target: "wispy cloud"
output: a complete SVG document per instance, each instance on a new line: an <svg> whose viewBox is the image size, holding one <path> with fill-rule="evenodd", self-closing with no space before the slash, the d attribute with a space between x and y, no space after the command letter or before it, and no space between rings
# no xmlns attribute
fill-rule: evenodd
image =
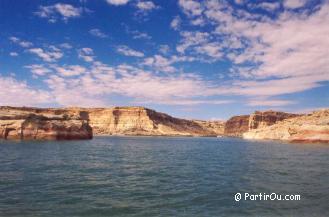
<svg viewBox="0 0 329 217"><path fill-rule="evenodd" d="M99 29L95 29L97 28L89 30L89 33L94 36L101 38L107 38L108 36L108 35L104 33Z"/></svg>
<svg viewBox="0 0 329 217"><path fill-rule="evenodd" d="M82 48L78 50L78 57L83 59L83 60L87 62L91 62L94 61L94 56L95 58L93 50L90 48Z"/></svg>
<svg viewBox="0 0 329 217"><path fill-rule="evenodd" d="M106 0L107 3L111 5L119 6L120 5L124 5L128 3L130 1L128 0Z"/></svg>
<svg viewBox="0 0 329 217"><path fill-rule="evenodd" d="M78 65L68 65L70 66L65 66L59 67L61 66L55 66L53 67L61 76L66 77L77 76L82 74L86 72L86 68Z"/></svg>
<svg viewBox="0 0 329 217"><path fill-rule="evenodd" d="M28 41L22 40L16 37L13 36L9 38L9 40L16 44L17 44L22 47L25 48L27 48L33 46L33 43Z"/></svg>
<svg viewBox="0 0 329 217"><path fill-rule="evenodd" d="M16 52L10 52L9 55L13 57L17 57L18 55L18 53Z"/></svg>
<svg viewBox="0 0 329 217"><path fill-rule="evenodd" d="M214 31L204 31L200 30L190 31L181 31L181 42L176 48L178 52L195 56L206 55L213 61L221 60L225 58L232 60L231 76L232 80L231 85L219 87L218 91L224 94L237 94L249 97L258 96L276 96L305 91L320 86L322 82L329 80L328 40L329 28L327 24L329 20L329 3L324 3L318 6L317 10L306 13L298 13L286 11L280 14L277 19L271 18L264 14L251 14L245 11L239 11L228 3L213 1L206 1L202 2L190 0L180 0L179 4L189 20L202 19L210 26L212 26ZM307 1L284 1L284 7L295 8L302 7ZM273 104L285 104L290 103L285 101L271 100ZM262 6L275 10L279 5L271 5L267 4ZM261 103L254 100L251 104L257 104Z"/></svg>
<svg viewBox="0 0 329 217"><path fill-rule="evenodd" d="M181 23L181 18L178 16L177 16L171 21L170 26L171 28L175 30L179 30Z"/></svg>
<svg viewBox="0 0 329 217"><path fill-rule="evenodd" d="M63 21L67 21L68 19L80 17L82 13L83 10L81 8L77 8L72 5L68 4L58 3L53 5L47 6L40 6L38 11L34 13L38 16L42 18L48 19L49 22L53 23L57 22L57 20L61 18Z"/></svg>
<svg viewBox="0 0 329 217"><path fill-rule="evenodd" d="M165 76L160 76L130 65L118 65L113 67L97 61L94 61L88 68L77 65L62 66L50 64L48 68L43 65L34 65L26 66L34 74L41 76L42 80L47 84L50 91L46 92L42 92L41 96L48 96L41 99L47 99L49 103L55 103L64 106L72 106L76 105L83 106L108 106L114 103L109 100L113 94L134 98L132 102L139 103L164 104L173 105L188 105L211 104L224 104L231 103L231 100L209 100L202 98L212 93L209 91L212 87L198 77L188 74L180 74L178 75L172 74ZM57 73L49 73L54 71Z"/></svg>
<svg viewBox="0 0 329 217"><path fill-rule="evenodd" d="M182 8L183 12L189 16L196 16L201 15L202 11L203 11L202 4L197 1L191 0L179 0L179 6Z"/></svg>
<svg viewBox="0 0 329 217"><path fill-rule="evenodd" d="M67 49L71 49L73 46L71 44L67 43L63 43L59 45L59 47Z"/></svg>
<svg viewBox="0 0 329 217"><path fill-rule="evenodd" d="M125 45L122 45L117 47L117 52L123 55L128 56L139 57L143 57L144 55L145 54L139 51L135 51L137 50L132 49Z"/></svg>
<svg viewBox="0 0 329 217"><path fill-rule="evenodd" d="M235 102L232 100L207 100L189 99L183 99L180 98L176 99L166 99L159 101L136 101L136 103L143 104L156 104L175 105L185 105L189 106L198 105L218 105L229 104Z"/></svg>
<svg viewBox="0 0 329 217"><path fill-rule="evenodd" d="M47 74L52 72L52 70L51 70L45 66L41 64L31 64L33 65L28 65L24 67L29 69L30 69L30 70L34 76L43 76Z"/></svg>
<svg viewBox="0 0 329 217"><path fill-rule="evenodd" d="M165 45L160 45L159 48L159 52L163 54L168 54L170 50L170 49L169 45L167 45L163 44Z"/></svg>
<svg viewBox="0 0 329 217"><path fill-rule="evenodd" d="M145 39L150 40L152 38L148 33L137 30L131 30L128 25L123 24L123 26L125 29L126 33L130 34L135 39Z"/></svg>
<svg viewBox="0 0 329 217"><path fill-rule="evenodd" d="M29 106L44 105L52 101L50 95L47 91L39 90L33 88L29 86L26 82L22 81L19 81L12 77L6 77L0 76L0 103L1 105L24 106Z"/></svg>
<svg viewBox="0 0 329 217"><path fill-rule="evenodd" d="M289 9L294 9L299 8L305 5L305 4L307 0L284 0L283 3L284 7L288 8Z"/></svg>
<svg viewBox="0 0 329 217"><path fill-rule="evenodd" d="M148 39L148 40L152 38L152 37L145 32L141 32L136 30L131 32L133 36L134 39Z"/></svg>
<svg viewBox="0 0 329 217"><path fill-rule="evenodd" d="M144 65L151 67L156 71L167 72L173 72L177 70L172 66L173 61L172 61L169 59L160 55L156 55L152 57L145 58L143 64Z"/></svg>
<svg viewBox="0 0 329 217"><path fill-rule="evenodd" d="M57 48L53 46L50 46L49 49L45 50L42 48L31 48L28 50L29 52L34 54L41 58L43 60L47 62L54 62L63 57L63 53Z"/></svg>
<svg viewBox="0 0 329 217"><path fill-rule="evenodd" d="M159 7L157 6L151 1L138 1L136 5L137 8L142 11L150 11L155 9Z"/></svg>
<svg viewBox="0 0 329 217"><path fill-rule="evenodd" d="M248 105L250 106L254 106L271 107L278 107L290 105L295 104L296 102L288 100L269 99L266 98L255 98L257 99L252 99L248 101Z"/></svg>

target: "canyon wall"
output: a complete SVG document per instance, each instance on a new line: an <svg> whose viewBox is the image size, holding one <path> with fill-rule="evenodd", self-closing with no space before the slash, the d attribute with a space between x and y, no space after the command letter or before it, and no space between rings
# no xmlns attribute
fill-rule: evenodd
<svg viewBox="0 0 329 217"><path fill-rule="evenodd" d="M257 111L256 111L250 115L249 120L249 125L248 129L251 130L264 127L270 126L276 123L285 119L299 116L298 114L294 114L282 112L274 111L270 110L268 111L263 111L265 112Z"/></svg>
<svg viewBox="0 0 329 217"><path fill-rule="evenodd" d="M198 120L194 120L192 121L198 124L205 129L209 130L213 132L214 132L214 134L219 136L220 135L224 135L224 133L225 121L210 121Z"/></svg>
<svg viewBox="0 0 329 217"><path fill-rule="evenodd" d="M153 110L141 107L113 107L115 108L93 109L87 109L89 116L89 122L93 129L96 135L133 135L176 136L217 136L213 126L208 128L201 124L195 121L175 118L163 113L157 112Z"/></svg>
<svg viewBox="0 0 329 217"><path fill-rule="evenodd" d="M177 118L149 109L141 107L86 108L51 108L47 109L37 108L15 107L0 107L0 138L5 139L91 139L93 135L130 135L135 136L139 135L146 136L216 136L221 135L242 137L248 139L276 139L292 141L310 141L329 142L329 109L315 112L308 115L299 115L272 111L256 112L250 115L234 116L225 122L219 121L188 120Z"/></svg>
<svg viewBox="0 0 329 217"><path fill-rule="evenodd" d="M248 131L249 127L249 115L243 115L239 116L234 116L228 120L226 122L224 128L224 135L237 137L241 137L243 133Z"/></svg>
<svg viewBox="0 0 329 217"><path fill-rule="evenodd" d="M83 139L91 139L93 135L92 129L88 124L86 120L82 120L79 116L70 116L67 114L55 114L56 112L45 110L40 110L25 108L0 107L0 139L31 139L60 140Z"/></svg>
<svg viewBox="0 0 329 217"><path fill-rule="evenodd" d="M124 107L102 108L61 108L57 109L53 108L46 109L21 107L0 107L0 128L1 138L9 139L11 138L32 139L30 138L39 139L74 139L85 138L89 138L87 128L91 128L94 135L132 135L155 136L215 136L222 134L223 122L197 121L175 118L163 113L157 112L153 110L141 107Z"/></svg>
<svg viewBox="0 0 329 217"><path fill-rule="evenodd" d="M242 137L244 133L254 129L257 129L265 127L270 126L280 121L290 118L299 116L300 115L290 113L280 112L270 110L268 111L256 111L250 115L246 115L234 116L228 120L226 122L224 128L224 135L238 137Z"/></svg>
<svg viewBox="0 0 329 217"><path fill-rule="evenodd" d="M243 134L243 138L248 139L264 139L281 140L301 142L329 142L329 108L324 110L316 111L310 114L297 116L298 117L289 118L278 122L273 125L251 130Z"/></svg>

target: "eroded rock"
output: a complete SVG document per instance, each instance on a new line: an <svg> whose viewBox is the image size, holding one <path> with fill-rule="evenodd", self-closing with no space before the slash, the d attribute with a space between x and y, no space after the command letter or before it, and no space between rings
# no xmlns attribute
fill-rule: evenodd
<svg viewBox="0 0 329 217"><path fill-rule="evenodd" d="M281 140L301 142L329 142L329 108L324 110L316 111L310 114L298 116L280 121L271 126L269 126L251 130L243 134L243 138L250 139L264 139Z"/></svg>

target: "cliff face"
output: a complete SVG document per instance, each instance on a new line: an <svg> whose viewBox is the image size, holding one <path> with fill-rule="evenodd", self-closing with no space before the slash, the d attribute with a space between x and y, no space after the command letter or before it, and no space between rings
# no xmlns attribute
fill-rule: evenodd
<svg viewBox="0 0 329 217"><path fill-rule="evenodd" d="M234 136L241 137L243 133L248 131L249 127L249 115L242 115L240 116L234 116L228 120L226 122L224 128L224 134L228 136Z"/></svg>
<svg viewBox="0 0 329 217"><path fill-rule="evenodd" d="M86 110L89 115L89 122L93 129L96 135L157 135L180 136L214 136L217 134L211 129L209 129L194 121L175 118L163 113L141 107L114 107L116 108L100 109L90 109Z"/></svg>
<svg viewBox="0 0 329 217"><path fill-rule="evenodd" d="M55 140L88 139L92 139L92 130L87 121L83 120L78 116L74 116L63 113L64 114L55 114L56 112L48 110L44 110L40 111L35 109L23 108L0 107L0 139L46 139Z"/></svg>
<svg viewBox="0 0 329 217"><path fill-rule="evenodd" d="M216 135L224 135L224 130L225 122L223 121L208 121L198 120L194 120L192 121L198 124L205 129L213 131Z"/></svg>
<svg viewBox="0 0 329 217"><path fill-rule="evenodd" d="M92 133L95 135L134 135L157 136L215 136L221 133L223 122L195 121L175 118L163 113L156 112L156 111L141 107L125 107L103 108L74 108L52 109L28 108L0 107L0 138L11 139L9 138L26 139L76 139L91 138Z"/></svg>
<svg viewBox="0 0 329 217"><path fill-rule="evenodd" d="M157 112L143 107L125 107L103 108L74 108L52 109L4 107L0 107L0 139L91 139L93 135L134 135L157 136L215 136L219 135L236 136L242 136L248 139L276 139L292 141L311 141L329 142L329 109L320 111L307 115L299 115L273 111L257 112L250 115L235 116L231 118L226 122L216 121L186 120L172 117L166 114Z"/></svg>
<svg viewBox="0 0 329 217"><path fill-rule="evenodd" d="M257 111L249 115L234 116L228 120L225 124L224 134L228 136L233 136L242 137L243 134L251 130L273 125L279 121L290 118L299 116L299 115L282 112L273 111L269 110L271 111L265 111L263 112Z"/></svg>
<svg viewBox="0 0 329 217"><path fill-rule="evenodd" d="M268 126L270 126L276 123L285 119L299 116L300 115L282 112L273 111L269 110L271 111L267 111L261 112L262 111L257 111L250 115L249 120L249 130L251 130Z"/></svg>
<svg viewBox="0 0 329 217"><path fill-rule="evenodd" d="M291 118L278 122L274 125L252 130L248 132L243 134L243 138L250 139L266 139L281 140L292 141L315 142L329 142L329 109L317 111L307 115L304 115Z"/></svg>

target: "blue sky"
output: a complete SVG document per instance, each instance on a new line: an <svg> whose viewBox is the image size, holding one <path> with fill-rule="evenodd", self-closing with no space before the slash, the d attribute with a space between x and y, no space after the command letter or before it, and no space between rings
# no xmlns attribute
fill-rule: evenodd
<svg viewBox="0 0 329 217"><path fill-rule="evenodd" d="M252 1L244 0L227 1L207 0L203 1L185 0L112 0L38 1L23 0L17 1L1 0L0 8L0 105L54 107L83 106L83 107L144 106L179 117L205 119L226 119L233 115L250 113L254 111L271 109L292 112L304 112L329 106L329 2L317 0Z"/></svg>

